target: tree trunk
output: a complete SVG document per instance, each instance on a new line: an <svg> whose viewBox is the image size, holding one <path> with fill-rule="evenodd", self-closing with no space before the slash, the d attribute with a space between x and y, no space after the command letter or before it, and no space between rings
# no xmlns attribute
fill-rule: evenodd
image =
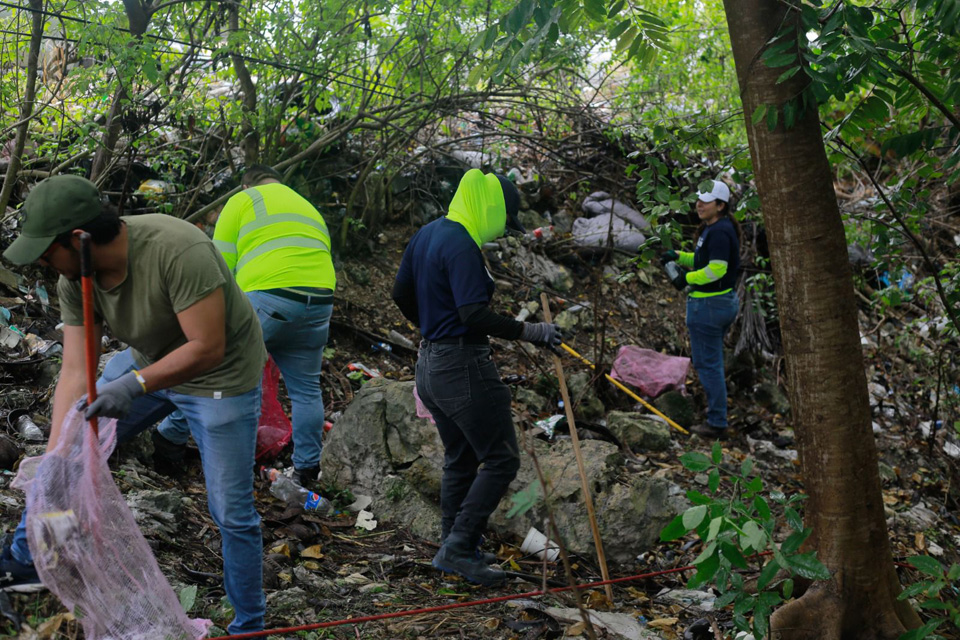
<svg viewBox="0 0 960 640"><path fill-rule="evenodd" d="M807 543L834 575L832 580L814 584L803 596L778 610L771 619L772 637L787 640L848 640L893 639L921 623L911 608L896 598L900 591L886 527L851 274L842 225L816 108L807 109L788 130L783 126L782 108L776 129L770 131L765 120L753 126L750 117L761 104L780 109L789 99L799 96L808 81L802 72L777 85L777 79L786 69L770 69L759 59L765 46L786 24L797 28L797 38L803 38L793 0L724 0L760 199L768 235L790 390L791 403L806 492L805 523L814 530Z"/></svg>
<svg viewBox="0 0 960 640"><path fill-rule="evenodd" d="M246 167L259 162L259 132L253 124L252 119L256 112L257 102L256 87L242 57L238 54L232 52L231 60L243 94L241 113L241 143L244 153L244 158ZM235 0L229 7L229 25L231 32L239 32L239 0Z"/></svg>
<svg viewBox="0 0 960 640"><path fill-rule="evenodd" d="M39 54L42 42L44 16L42 15L43 0L30 0L30 9L32 13L31 37L27 61L25 91L19 114L20 122L16 132L14 147L0 194L0 218L5 215L6 208L16 183L21 165L21 160L29 130L29 122L33 113L36 96L36 90Z"/></svg>

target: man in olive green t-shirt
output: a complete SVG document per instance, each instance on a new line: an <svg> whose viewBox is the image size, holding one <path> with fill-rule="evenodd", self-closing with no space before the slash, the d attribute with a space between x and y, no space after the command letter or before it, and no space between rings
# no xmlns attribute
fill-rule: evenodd
<svg viewBox="0 0 960 640"><path fill-rule="evenodd" d="M176 409L184 415L201 453L211 516L221 530L225 589L236 614L228 632L235 634L263 629L262 542L259 517L254 504L252 473L260 402L260 379L266 356L259 321L221 256L203 232L184 221L160 214L120 218L111 207L102 204L97 187L83 177L63 175L46 179L33 188L25 203L22 233L3 255L17 265L35 262L54 268L60 275L58 286L64 330L62 370L54 394L49 450L53 448L69 408L81 400L85 390L83 318L80 283L80 236L84 232L91 234L96 344L105 323L115 337L131 346L110 360L97 384L98 398L85 408L85 417L102 416L118 419L117 437L121 440L141 432ZM0 589L21 590L36 578L26 540L26 512L10 544L0 558Z"/></svg>

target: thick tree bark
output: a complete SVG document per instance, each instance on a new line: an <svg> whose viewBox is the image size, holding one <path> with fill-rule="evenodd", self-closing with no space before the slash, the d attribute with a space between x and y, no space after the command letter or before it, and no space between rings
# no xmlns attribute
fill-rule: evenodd
<svg viewBox="0 0 960 640"><path fill-rule="evenodd" d="M20 118L15 137L14 148L0 194L0 217L3 216L17 180L22 162L22 156L29 131L29 122L33 113L36 97L36 90L39 54L42 42L44 17L42 13L43 0L30 0L30 8L32 15L31 37L27 61L25 90L20 109Z"/></svg>
<svg viewBox="0 0 960 640"><path fill-rule="evenodd" d="M765 45L787 24L799 29L798 12L786 0L724 0L746 120L751 153L769 241L788 375L793 416L807 494L805 521L814 530L808 544L833 574L833 580L815 584L802 597L777 610L772 619L772 637L787 640L847 640L894 639L920 622L913 610L895 599L901 590L894 568L885 520L852 281L843 230L816 110L808 109L789 130L783 127L782 109L778 126L771 132L765 121L751 125L751 116L759 105L778 107L801 94L807 80L802 72L780 85L776 81L785 68L770 69L760 59Z"/></svg>
<svg viewBox="0 0 960 640"><path fill-rule="evenodd" d="M241 113L241 143L244 153L245 166L259 162L259 133L252 121L257 105L257 95L255 85L242 57L235 53L231 55L231 60L243 94ZM229 27L232 32L239 32L239 0L235 0L229 7Z"/></svg>

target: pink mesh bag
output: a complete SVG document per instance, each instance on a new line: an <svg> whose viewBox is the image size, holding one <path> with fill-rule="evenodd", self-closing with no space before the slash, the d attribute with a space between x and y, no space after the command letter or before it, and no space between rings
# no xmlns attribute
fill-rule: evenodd
<svg viewBox="0 0 960 640"><path fill-rule="evenodd" d="M100 443L96 442L93 431L78 412L72 409L63 422L59 441L54 449L44 455L25 459L12 486L25 490L27 509L27 538L40 579L80 621L87 640L197 640L206 636L211 621L190 618L184 613L177 596L163 575L127 504L112 478L107 461L115 445L116 420L100 420Z"/></svg>
<svg viewBox="0 0 960 640"><path fill-rule="evenodd" d="M432 423L436 423L432 416L432 415L423 403L418 394L416 387L414 386L413 390L416 406L416 413L418 418L427 419Z"/></svg>
<svg viewBox="0 0 960 640"><path fill-rule="evenodd" d="M631 385L639 389L644 396L655 397L669 390L677 390L685 394L685 381L690 363L690 358L667 355L651 350L629 345L620 348L611 371L611 377Z"/></svg>
<svg viewBox="0 0 960 640"><path fill-rule="evenodd" d="M280 371L271 356L266 363L262 380L262 392L261 413L257 431L255 458L256 464L263 464L277 457L292 438L292 426L277 397L278 392Z"/></svg>

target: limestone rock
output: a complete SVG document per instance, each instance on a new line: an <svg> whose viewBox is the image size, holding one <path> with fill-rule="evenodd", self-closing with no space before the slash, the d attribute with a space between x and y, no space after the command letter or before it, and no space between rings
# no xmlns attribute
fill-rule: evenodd
<svg viewBox="0 0 960 640"><path fill-rule="evenodd" d="M369 508L379 520L395 521L419 536L435 540L439 534L439 491L444 451L434 426L416 417L411 383L376 379L366 383L330 433L321 460L324 480L374 498ZM624 481L622 455L614 445L597 439L581 442L586 471L596 492L593 497L607 558L617 562L627 562L657 542L660 530L683 508L682 491L664 480L628 475ZM592 534L584 512L579 476L571 442L562 438L553 444L534 439L531 444L549 484L548 498L565 544L574 552L591 557L594 553ZM532 525L542 530L546 512L543 495L524 516L507 518L512 495L529 487L538 478L528 455L521 452L521 470L488 524L492 529L521 539Z"/></svg>
<svg viewBox="0 0 960 640"><path fill-rule="evenodd" d="M754 391L754 396L758 404L777 414L786 415L790 410L790 403L785 393L773 382L764 382L757 386Z"/></svg>
<svg viewBox="0 0 960 640"><path fill-rule="evenodd" d="M651 451L663 451L669 448L671 443L670 434L670 427L662 421L652 419L630 412L612 411L607 416L607 426L625 446L636 452Z"/></svg>
<svg viewBox="0 0 960 640"><path fill-rule="evenodd" d="M518 387L515 392L515 398L517 402L525 406L530 411L534 413L539 413L545 409L547 401L544 397L532 390L522 387Z"/></svg>
<svg viewBox="0 0 960 640"><path fill-rule="evenodd" d="M139 527L146 537L153 535L163 537L176 534L178 517L184 503L184 495L177 491L143 490L141 491L131 491L125 494L125 499Z"/></svg>

